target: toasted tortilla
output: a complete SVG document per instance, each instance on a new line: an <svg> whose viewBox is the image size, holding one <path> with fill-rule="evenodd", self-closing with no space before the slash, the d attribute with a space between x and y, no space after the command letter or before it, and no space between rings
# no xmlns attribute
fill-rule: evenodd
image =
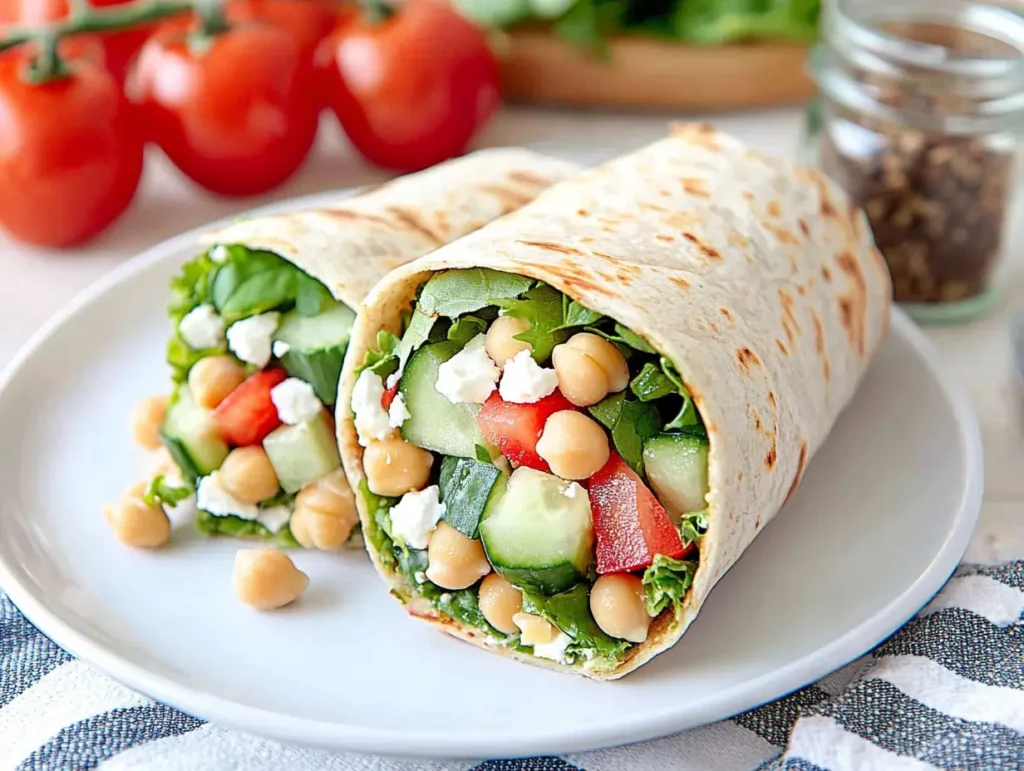
<svg viewBox="0 0 1024 771"><path fill-rule="evenodd" d="M765 156L704 125L682 125L670 137L557 185L514 214L392 273L371 292L356 323L341 380L337 426L343 462L354 490L363 479L362 454L348 407L358 368L380 329L401 333L401 313L412 305L417 289L436 272L456 268L485 267L542 280L589 308L617 319L674 362L701 413L709 438L708 530L699 547L699 567L684 603L654 619L647 639L612 671L593 671L511 651L480 631L441 614L398 574L387 569L367 537L367 547L381 576L405 602L408 611L469 642L529 663L600 679L614 679L631 672L679 640L716 584L798 487L810 461L853 394L885 334L891 299L890 275L873 242L866 218L837 187L819 172ZM372 527L364 499L356 495L365 533Z"/></svg>
<svg viewBox="0 0 1024 771"><path fill-rule="evenodd" d="M235 244L276 253L326 285L334 297L356 311L369 291L387 272L463 236L533 200L542 190L578 172L578 166L516 147L481 150L420 172L399 178L354 197L341 198L335 206L243 220L203 236L205 244Z"/></svg>

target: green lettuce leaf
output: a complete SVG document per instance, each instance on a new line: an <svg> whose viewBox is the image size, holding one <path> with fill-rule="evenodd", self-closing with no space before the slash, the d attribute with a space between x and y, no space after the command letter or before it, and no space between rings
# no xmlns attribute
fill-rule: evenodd
<svg viewBox="0 0 1024 771"><path fill-rule="evenodd" d="M528 291L520 298L499 302L506 315L523 319L529 322L531 328L520 334L516 335L516 339L529 343L532 348L531 354L537 363L543 363L548 360L554 347L569 338L570 332L564 325L564 294L545 284L542 284Z"/></svg>
<svg viewBox="0 0 1024 771"><path fill-rule="evenodd" d="M670 606L677 607L683 600L687 591L692 584L698 562L678 560L662 555L656 555L651 565L645 570L642 581L644 586L646 606L648 614L654 617Z"/></svg>
<svg viewBox="0 0 1024 771"><path fill-rule="evenodd" d="M603 632L592 617L589 607L589 586L581 582L570 590L549 597L523 592L523 611L542 616L568 635L574 640L567 652L580 652L589 651L594 655L613 660L617 660L630 645L628 641L612 638Z"/></svg>
<svg viewBox="0 0 1024 771"><path fill-rule="evenodd" d="M191 487L186 485L174 486L168 484L163 475L158 475L152 479L143 494L143 502L151 506L161 504L173 507L180 503L189 497L193 491Z"/></svg>
<svg viewBox="0 0 1024 771"><path fill-rule="evenodd" d="M400 343L399 339L393 334L385 330L379 330L377 336L376 349L371 348L367 352L359 372L368 369L384 379L398 369L398 357L397 353Z"/></svg>
<svg viewBox="0 0 1024 771"><path fill-rule="evenodd" d="M667 358L661 357L660 362L661 371L665 376L675 387L676 392L682 399L681 405L675 417L666 424L664 430L668 432L682 429L697 428L700 433L704 432L703 422L693 402L692 395L683 383L680 375L673 364Z"/></svg>
<svg viewBox="0 0 1024 771"><path fill-rule="evenodd" d="M447 339L457 341L463 346L479 334L483 334L486 330L488 324L483 319L470 315L466 315L454 321L449 327L446 335Z"/></svg>
<svg viewBox="0 0 1024 771"><path fill-rule="evenodd" d="M697 542L704 536L708 528L707 509L701 511L689 513L683 515L677 528L684 543Z"/></svg>
<svg viewBox="0 0 1024 771"><path fill-rule="evenodd" d="M645 354L651 354L655 353L654 349L641 337L627 328L616 322L614 326L614 331L610 332L594 326L587 327L586 331L597 334L614 343L626 354L636 351Z"/></svg>
<svg viewBox="0 0 1024 771"><path fill-rule="evenodd" d="M657 407L649 402L627 400L622 392L610 395L588 409L592 417L603 425L611 432L614 447L621 457L640 475L644 476L643 453L643 443L660 432L662 420Z"/></svg>
<svg viewBox="0 0 1024 771"><path fill-rule="evenodd" d="M225 346L202 350L194 350L187 345L178 332L178 325L185 316L199 305L212 303L211 292L212 281L219 265L211 259L208 252L204 252L182 266L181 271L170 281L170 297L167 309L172 323L173 331L167 345L166 360L172 371L172 379L174 383L183 383L187 381L187 373L194 363L204 357L224 352Z"/></svg>
<svg viewBox="0 0 1024 771"><path fill-rule="evenodd" d="M661 370L658 366L648 361L630 383L630 390L642 402L652 401L677 392L675 384Z"/></svg>
<svg viewBox="0 0 1024 771"><path fill-rule="evenodd" d="M221 246L227 251L227 257L216 272L211 287L211 297L214 306L227 324L254 315L272 310L286 310L301 298L301 304L297 308L301 315L316 315L329 302L333 301L326 287L284 259L270 252L250 249L239 245Z"/></svg>
<svg viewBox="0 0 1024 771"><path fill-rule="evenodd" d="M292 534L288 525L283 526L277 533L272 533L265 527L257 521L243 519L234 515L224 516L215 516L201 510L197 514L196 525L199 532L207 536L223 535L238 538L260 540L284 548L302 548Z"/></svg>

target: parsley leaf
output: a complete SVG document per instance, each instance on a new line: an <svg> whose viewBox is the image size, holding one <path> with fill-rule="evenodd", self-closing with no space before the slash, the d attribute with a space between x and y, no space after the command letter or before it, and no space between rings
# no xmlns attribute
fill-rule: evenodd
<svg viewBox="0 0 1024 771"><path fill-rule="evenodd" d="M190 486L173 486L168 484L163 475L158 475L152 479L142 495L143 502L150 506L161 504L173 507L188 498L193 492Z"/></svg>

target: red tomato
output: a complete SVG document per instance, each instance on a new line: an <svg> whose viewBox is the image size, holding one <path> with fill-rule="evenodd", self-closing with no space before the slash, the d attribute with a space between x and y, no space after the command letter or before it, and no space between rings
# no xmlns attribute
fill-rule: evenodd
<svg viewBox="0 0 1024 771"><path fill-rule="evenodd" d="M100 35L105 51L106 66L119 83L123 80L131 60L155 28L155 23L113 32L105 32ZM0 24L18 23L27 24L35 24L65 18L68 13L68 0L0 0ZM93 5L99 7L118 5L131 0L88 0Z"/></svg>
<svg viewBox="0 0 1024 771"><path fill-rule="evenodd" d="M389 410L397 394L398 388L397 382L395 385L385 390L381 397L381 405L384 410Z"/></svg>
<svg viewBox="0 0 1024 771"><path fill-rule="evenodd" d="M500 80L497 63L482 31L448 5L434 0L411 0L391 17L377 24L361 19L343 21L317 53L326 98L355 147L372 163L399 171L417 171L462 153L478 130L490 119L499 104Z"/></svg>
<svg viewBox="0 0 1024 771"><path fill-rule="evenodd" d="M235 446L246 446L258 444L272 431L282 424L276 408L271 398L271 390L286 378L284 371L273 369L254 373L228 395L214 411L214 421L225 441Z"/></svg>
<svg viewBox="0 0 1024 771"><path fill-rule="evenodd" d="M679 535L664 509L644 482L618 454L613 451L606 465L590 478L588 487L596 539L597 569L598 574L629 572L650 566L655 555L660 554L675 558L681 558L686 551Z"/></svg>
<svg viewBox="0 0 1024 771"><path fill-rule="evenodd" d="M535 403L525 404L505 402L495 390L484 404L477 417L478 425L487 441L494 445L513 463L546 472L550 470L548 464L536 453L536 447L546 421L554 412L576 409L558 390Z"/></svg>
<svg viewBox="0 0 1024 771"><path fill-rule="evenodd" d="M112 76L88 57L70 61L71 74L38 85L29 83L21 76L32 55L31 49L21 48L0 58L0 223L18 239L43 246L70 246L82 243L101 232L124 212L137 190L143 167L143 146L132 111Z"/></svg>
<svg viewBox="0 0 1024 771"><path fill-rule="evenodd" d="M287 31L260 24L237 26L213 37L201 53L187 44L184 24L172 22L163 26L144 46L129 78L132 97L138 103L149 133L181 171L208 190L224 195L254 195L273 189L293 175L305 159L315 139L319 112L318 98L310 83L312 65L304 59L297 43Z"/></svg>
<svg viewBox="0 0 1024 771"><path fill-rule="evenodd" d="M311 60L319 43L330 34L338 18L339 10L334 3L321 0L228 0L224 8L224 13L229 23L238 24L257 22L264 22L289 31L294 37L307 57Z"/></svg>

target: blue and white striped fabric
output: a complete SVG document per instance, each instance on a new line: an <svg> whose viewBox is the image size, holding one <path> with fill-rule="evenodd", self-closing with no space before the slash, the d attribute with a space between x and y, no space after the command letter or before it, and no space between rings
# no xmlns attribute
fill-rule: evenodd
<svg viewBox="0 0 1024 771"><path fill-rule="evenodd" d="M730 720L671 737L633 746L560 757L466 762L434 762L386 759L295 748L218 728L141 697L74 660L32 627L6 598L0 595L0 771L79 771L96 768L106 771L408 771L624 771L628 769L691 771L928 771L943 769L995 771L1024 769L1024 565L1023 561L996 566L963 565L936 598L915 618L871 654L799 692Z"/></svg>

